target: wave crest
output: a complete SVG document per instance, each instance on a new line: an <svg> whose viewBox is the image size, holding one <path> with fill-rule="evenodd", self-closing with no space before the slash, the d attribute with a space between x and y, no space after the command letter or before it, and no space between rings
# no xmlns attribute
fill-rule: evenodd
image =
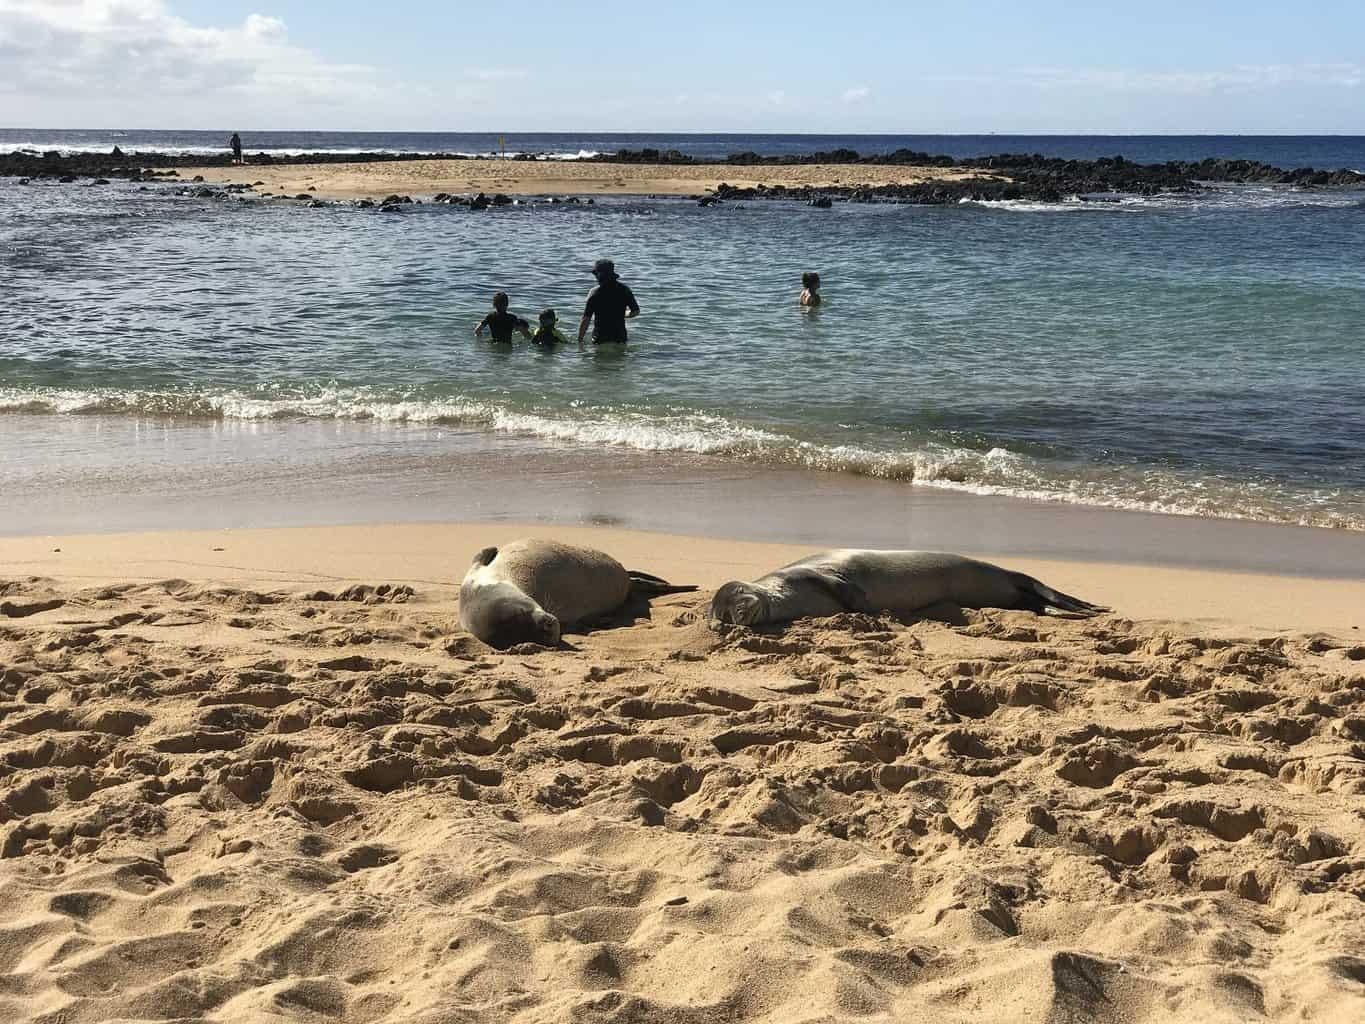
<svg viewBox="0 0 1365 1024"><path fill-rule="evenodd" d="M227 145L182 145L147 143L132 143L112 137L106 142L85 143L25 141L0 143L0 155L19 153L38 155L52 150L64 156L108 155L116 145L128 152L176 157L220 156L228 151ZM254 147L247 145L247 155L262 153L276 158L297 157L313 154L344 155L376 154L389 156L410 154L415 150L386 147L346 147L332 146L286 147ZM432 155L476 159L511 159L523 156L532 156L539 159L566 161L590 159L599 155L597 150L579 149L575 151L509 152L432 149Z"/></svg>
<svg viewBox="0 0 1365 1024"><path fill-rule="evenodd" d="M1179 475L1166 470L1044 460L996 446L984 451L931 440L907 441L895 447L805 439L783 430L743 423L722 416L686 410L645 411L629 408L590 407L561 410L523 409L471 397L432 398L378 395L355 389L334 388L284 397L265 397L230 391L218 393L159 391L0 388L0 413L75 415L122 415L239 421L334 419L400 425L456 427L592 447L622 447L640 451L722 457L776 467L842 473L976 493L1142 511L1365 530L1365 515L1349 495L1262 482Z"/></svg>

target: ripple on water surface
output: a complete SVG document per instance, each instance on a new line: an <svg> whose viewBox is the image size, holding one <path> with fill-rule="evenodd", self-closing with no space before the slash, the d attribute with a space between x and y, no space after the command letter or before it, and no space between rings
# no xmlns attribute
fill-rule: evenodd
<svg viewBox="0 0 1365 1024"><path fill-rule="evenodd" d="M591 207L529 205L479 214L445 207L417 207L396 218L347 208L194 200L113 185L106 188L25 188L22 203L0 203L0 264L15 285L0 311L0 409L67 415L103 413L249 420L300 417L453 424L565 444L713 454L741 460L1084 503L1365 529L1365 424L1357 326L1365 320L1365 270L1353 254L1360 224L1360 194L1235 189L1200 203L1185 197L1107 207L1094 216L1015 216L998 209L839 206L825 211L771 202L704 208L682 201L607 200ZM613 256L644 307L629 348L543 351L477 342L469 336L494 290L507 290L522 316L552 305L572 334L595 257ZM821 271L827 305L812 316L795 305L801 271Z"/></svg>

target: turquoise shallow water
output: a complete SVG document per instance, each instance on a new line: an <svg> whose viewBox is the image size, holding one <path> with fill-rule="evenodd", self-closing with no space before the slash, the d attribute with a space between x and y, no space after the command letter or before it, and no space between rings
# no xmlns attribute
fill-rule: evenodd
<svg viewBox="0 0 1365 1024"><path fill-rule="evenodd" d="M399 217L352 209L196 200L124 186L24 188L0 178L0 409L63 417L93 413L194 419L371 418L402 425L448 424L522 436L541 444L718 454L735 460L822 469L936 486L1084 503L1365 529L1365 358L1365 264L1356 253L1365 219L1365 193L1233 188L1211 198L953 208L839 205L828 211L772 202L703 208L682 200L611 200L588 206L531 204L481 213L446 207L413 207ZM476 342L468 334L500 287L524 315L553 304L572 330L597 256L613 256L645 308L627 349L541 351ZM828 305L812 316L795 305L802 269L821 271ZM6 462L53 458L49 446L9 445Z"/></svg>

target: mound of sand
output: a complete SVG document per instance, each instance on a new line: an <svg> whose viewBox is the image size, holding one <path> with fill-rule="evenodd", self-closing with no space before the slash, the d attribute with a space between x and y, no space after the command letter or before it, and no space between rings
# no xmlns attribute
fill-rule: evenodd
<svg viewBox="0 0 1365 1024"><path fill-rule="evenodd" d="M1365 1020L1365 649L1323 636L1236 638L1114 617L1079 623L1008 612L962 612L911 624L850 614L770 632L710 631L697 615L705 596L668 597L636 626L568 638L573 650L494 653L459 631L450 590L389 587L270 593L173 581L88 588L30 579L0 584L0 1020L14 1021L644 1022Z"/></svg>
<svg viewBox="0 0 1365 1024"><path fill-rule="evenodd" d="M955 167L861 164L809 164L760 166L616 164L587 161L515 161L480 159L434 159L353 163L254 165L243 167L182 168L181 180L199 177L218 182L253 185L259 182L262 193L311 191L320 198L382 198L387 192L429 196L442 192L522 195L621 194L693 195L716 188L721 182L744 189L762 184L796 189L806 187L905 185L982 176L979 170Z"/></svg>

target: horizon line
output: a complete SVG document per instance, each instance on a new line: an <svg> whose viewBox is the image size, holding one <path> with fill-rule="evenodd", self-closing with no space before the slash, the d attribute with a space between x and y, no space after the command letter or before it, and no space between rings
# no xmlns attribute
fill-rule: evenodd
<svg viewBox="0 0 1365 1024"><path fill-rule="evenodd" d="M1247 138L1252 137L1328 137L1365 138L1365 131L1264 129L1252 131L1180 130L1120 130L1098 131L1061 130L998 130L937 132L925 131L786 131L775 129L740 131L593 129L405 129L235 128L182 128L86 127L78 128L22 126L12 127L0 127L5 132L210 132L232 131L236 132L401 135L565 135L743 136L870 137L921 137L1038 136L1110 138L1143 137Z"/></svg>

